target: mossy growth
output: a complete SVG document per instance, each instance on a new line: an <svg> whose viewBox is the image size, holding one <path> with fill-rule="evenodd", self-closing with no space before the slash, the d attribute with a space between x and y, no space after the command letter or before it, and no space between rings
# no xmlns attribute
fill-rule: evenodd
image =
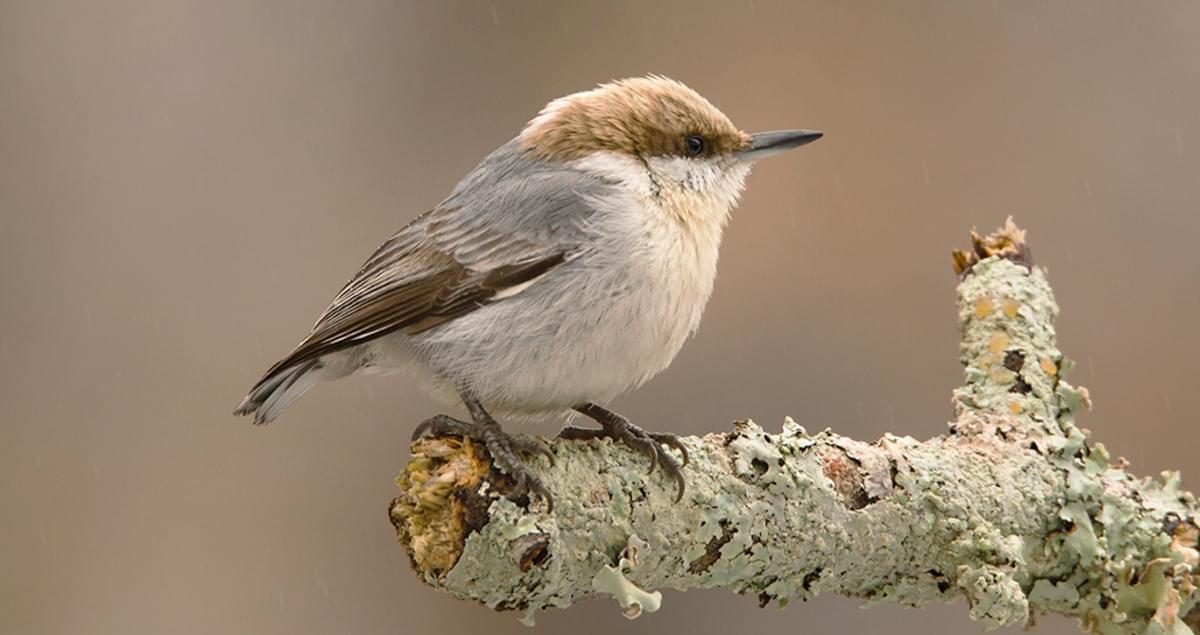
<svg viewBox="0 0 1200 635"><path fill-rule="evenodd" d="M455 565L462 552L464 542L471 529L470 522L472 500L491 465L487 458L472 440L458 437L441 437L417 440L412 446L412 459L395 482L402 494L394 499L390 507L390 516L400 541L405 547L417 572L424 576L441 577Z"/></svg>

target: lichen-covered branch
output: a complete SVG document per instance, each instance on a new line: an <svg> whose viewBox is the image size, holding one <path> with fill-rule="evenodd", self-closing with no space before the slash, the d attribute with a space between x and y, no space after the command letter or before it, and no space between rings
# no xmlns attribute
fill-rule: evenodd
<svg viewBox="0 0 1200 635"><path fill-rule="evenodd" d="M557 464L533 463L555 498L553 513L517 493L480 446L454 436L416 441L412 460L397 481L401 491L389 510L393 522L419 576L437 589L499 609L523 610L562 607L595 594L612 594L629 617L660 608L658 589L725 588L784 605L824 591L913 606L965 597L972 617L988 628L1032 621L1039 612L1077 616L1084 628L1097 633L1190 633L1200 620L1196 584L1200 582L1200 516L1194 496L1181 490L1178 473L1137 479L1073 422L1076 413L1091 405L1088 393L1062 379L1072 364L1056 348L1053 322L1058 310L1042 270L1032 265L1024 234L1010 223L988 238L973 235L973 251L955 253L965 384L954 391L956 417L946 435L925 441L890 434L870 444L823 431L813 434L788 419L776 433L745 420L728 432L683 439L690 454L684 499L674 503L674 485L659 473L647 474L645 457L605 441L551 441Z"/></svg>

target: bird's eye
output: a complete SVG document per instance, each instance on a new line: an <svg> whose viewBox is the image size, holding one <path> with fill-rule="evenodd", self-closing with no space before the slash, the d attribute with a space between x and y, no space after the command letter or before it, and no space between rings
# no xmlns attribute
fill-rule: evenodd
<svg viewBox="0 0 1200 635"><path fill-rule="evenodd" d="M686 151L688 155L693 157L698 156L704 152L705 148L705 141L702 136L695 134L689 134L684 139Z"/></svg>

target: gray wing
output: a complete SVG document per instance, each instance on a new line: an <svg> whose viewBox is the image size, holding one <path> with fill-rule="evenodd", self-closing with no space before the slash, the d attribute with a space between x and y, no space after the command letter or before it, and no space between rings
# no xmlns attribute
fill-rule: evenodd
<svg viewBox="0 0 1200 635"><path fill-rule="evenodd" d="M587 201L601 189L612 185L570 169L530 160L510 143L485 160L439 207L424 214L386 241L337 295L299 347L265 373L264 382L284 370L397 331L413 334L428 330L492 302L505 291L531 281L565 262L586 240L585 229L592 211Z"/></svg>
<svg viewBox="0 0 1200 635"><path fill-rule="evenodd" d="M440 244L436 235L430 235L430 225L446 215L442 210L434 210L392 237L382 245L337 295L308 335L293 352L270 369L266 375L398 331L414 334L432 328L487 304L499 293L537 278L565 261L569 249L536 244L511 235L485 230L453 236L451 245Z"/></svg>

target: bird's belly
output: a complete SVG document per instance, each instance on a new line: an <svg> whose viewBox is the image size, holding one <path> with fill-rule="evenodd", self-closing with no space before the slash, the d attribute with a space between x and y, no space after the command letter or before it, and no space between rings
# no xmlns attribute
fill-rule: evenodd
<svg viewBox="0 0 1200 635"><path fill-rule="evenodd" d="M675 279L671 269L660 268L649 275L601 267L593 269L579 264L558 270L519 294L482 308L413 339L423 362L444 385L469 391L499 413L530 414L561 411L591 401L606 401L647 381L668 366L694 328L711 288L711 279L704 284Z"/></svg>

